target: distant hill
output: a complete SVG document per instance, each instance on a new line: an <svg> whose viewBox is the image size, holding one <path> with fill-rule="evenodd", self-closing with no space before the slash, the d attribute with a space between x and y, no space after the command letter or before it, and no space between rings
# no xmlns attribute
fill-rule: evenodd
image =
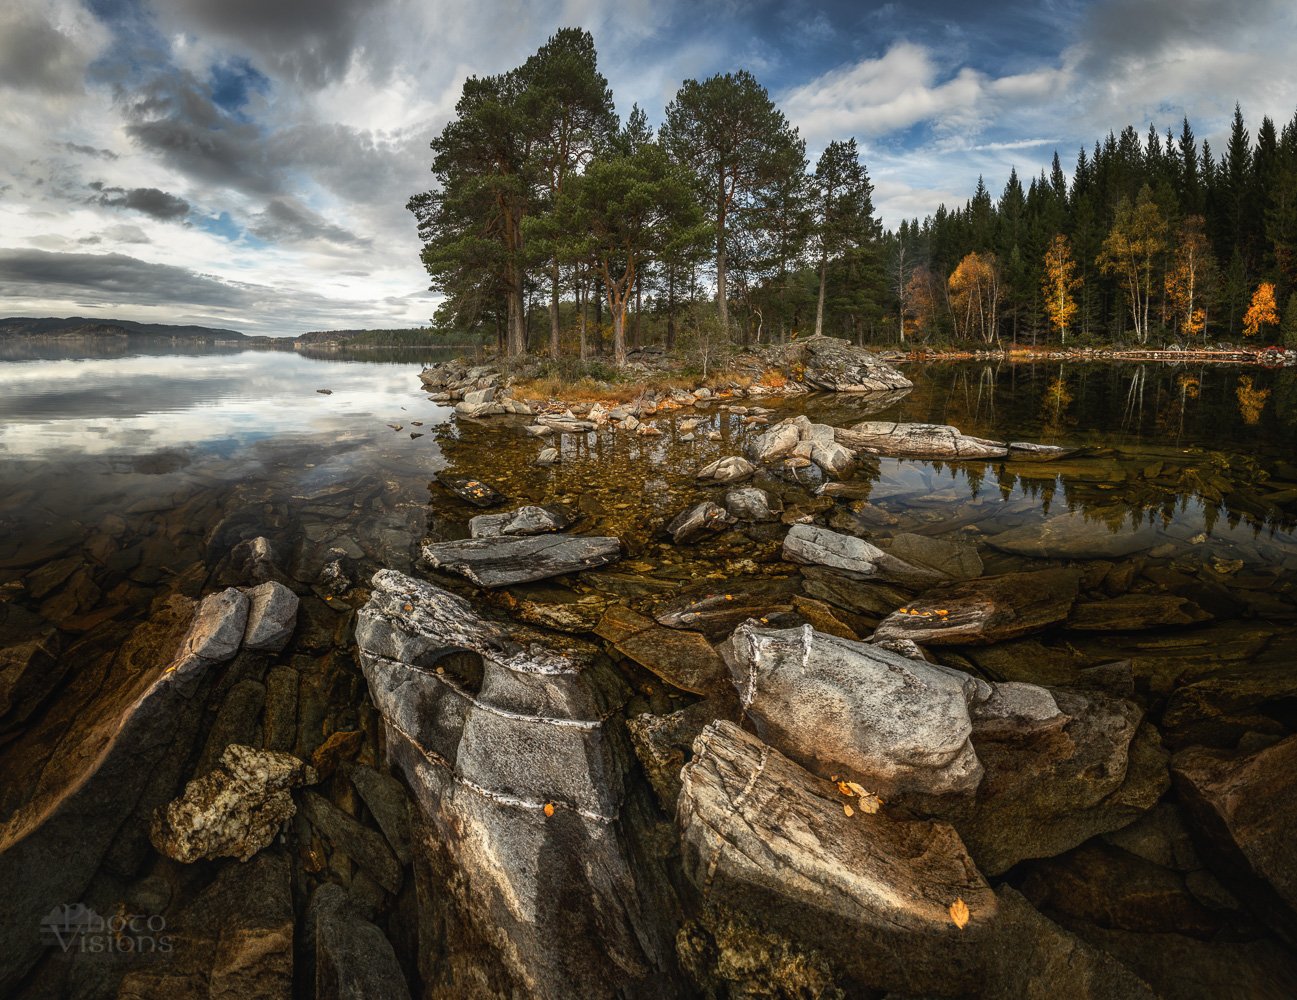
<svg viewBox="0 0 1297 1000"><path fill-rule="evenodd" d="M234 330L187 325L152 324L116 319L8 317L0 319L0 337L14 339L66 339L123 337L142 340L181 340L198 343L263 341L268 338L250 337Z"/></svg>
<svg viewBox="0 0 1297 1000"><path fill-rule="evenodd" d="M350 347L419 347L430 346L441 347L447 345L445 336L430 329L405 328L394 329L314 331L302 334L295 338L298 345L304 347L321 347L327 345L344 345Z"/></svg>

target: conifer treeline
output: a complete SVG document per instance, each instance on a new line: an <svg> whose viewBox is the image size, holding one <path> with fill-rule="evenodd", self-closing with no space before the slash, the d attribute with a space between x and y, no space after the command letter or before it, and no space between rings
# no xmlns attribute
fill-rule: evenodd
<svg viewBox="0 0 1297 1000"><path fill-rule="evenodd" d="M874 212L871 183L853 137L831 142L812 169L802 140L758 82L744 71L683 83L656 135L638 106L620 123L588 32L563 28L519 68L497 76L468 79L454 119L432 143L436 187L410 200L424 245L422 258L443 301L435 325L450 333L494 333L504 352L612 353L620 362L629 346L658 341L673 345L678 332L709 321L716 334L746 343L820 331L866 343L1202 343L1250 336L1269 344L1284 334L1297 343L1297 115L1280 131L1265 117L1253 140L1239 108L1225 150L1217 157L1184 120L1178 136L1152 127L1144 138L1131 126L1080 152L1070 179L1059 160L1025 185L1014 170L997 199L980 178L971 200L885 232Z"/></svg>

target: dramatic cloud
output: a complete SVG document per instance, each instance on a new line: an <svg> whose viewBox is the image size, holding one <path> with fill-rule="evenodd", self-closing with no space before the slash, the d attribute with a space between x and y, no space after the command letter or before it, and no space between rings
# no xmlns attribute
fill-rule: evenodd
<svg viewBox="0 0 1297 1000"><path fill-rule="evenodd" d="M190 204L183 199L155 188L135 188L128 190L116 187L105 187L96 181L91 187L101 192L97 204L109 207L132 209L161 220L170 220L182 218L190 212Z"/></svg>
<svg viewBox="0 0 1297 1000"><path fill-rule="evenodd" d="M753 70L806 138L813 159L830 139L857 136L876 186L875 203L888 225L967 198L980 173L996 192L1014 165L1025 179L1048 165L1056 148L1070 169L1076 149L1114 128L1176 125L1188 113L1199 135L1217 143L1237 99L1254 131L1262 113L1287 121L1297 104L1297 6L1287 0L1006 0L992 9L950 0L891 1L799 0L738 4L731 0L545 0L467 4L450 0L2 0L0 20L0 300L9 311L51 314L74 311L158 322L195 322L284 335L314 328L424 324L435 310L405 200L430 184L428 142L450 119L465 77L517 66L558 27L576 24L591 30L622 114L638 101L655 125L682 81L742 67Z"/></svg>

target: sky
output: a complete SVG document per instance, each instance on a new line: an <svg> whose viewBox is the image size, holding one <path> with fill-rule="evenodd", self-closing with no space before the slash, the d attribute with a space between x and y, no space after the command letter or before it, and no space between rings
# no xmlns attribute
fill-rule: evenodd
<svg viewBox="0 0 1297 1000"><path fill-rule="evenodd" d="M905 3L691 0L0 0L0 316L82 316L207 325L278 337L313 330L427 325L435 309L406 200L431 185L429 142L450 118L465 76L497 73L519 64L561 26L588 28L622 115L637 101L656 125L682 80L745 68L755 74L806 140L812 162L828 140L855 136L875 186L875 205L888 226L968 199L980 174L997 194L1013 166L1025 177L1048 165L1056 148L1069 175L1079 147L1127 124L1177 129L1183 115L1219 151L1237 100L1252 130L1266 113L1282 126L1297 109L1297 4L1290 0L909 0Z"/></svg>

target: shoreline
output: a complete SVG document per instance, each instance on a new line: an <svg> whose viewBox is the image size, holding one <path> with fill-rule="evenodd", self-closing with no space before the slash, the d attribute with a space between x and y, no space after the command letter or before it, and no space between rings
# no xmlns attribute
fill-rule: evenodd
<svg viewBox="0 0 1297 1000"><path fill-rule="evenodd" d="M1045 361L1091 362L1104 361L1136 361L1187 362L1221 364L1246 364L1272 368L1297 367L1297 350L1269 346L1262 348L1223 347L1214 349L1191 350L1146 348L1142 349L1097 348L1061 349L1010 347L981 350L937 350L917 349L904 353L894 351L878 352L879 356L889 362L898 363L992 360L1025 363Z"/></svg>

